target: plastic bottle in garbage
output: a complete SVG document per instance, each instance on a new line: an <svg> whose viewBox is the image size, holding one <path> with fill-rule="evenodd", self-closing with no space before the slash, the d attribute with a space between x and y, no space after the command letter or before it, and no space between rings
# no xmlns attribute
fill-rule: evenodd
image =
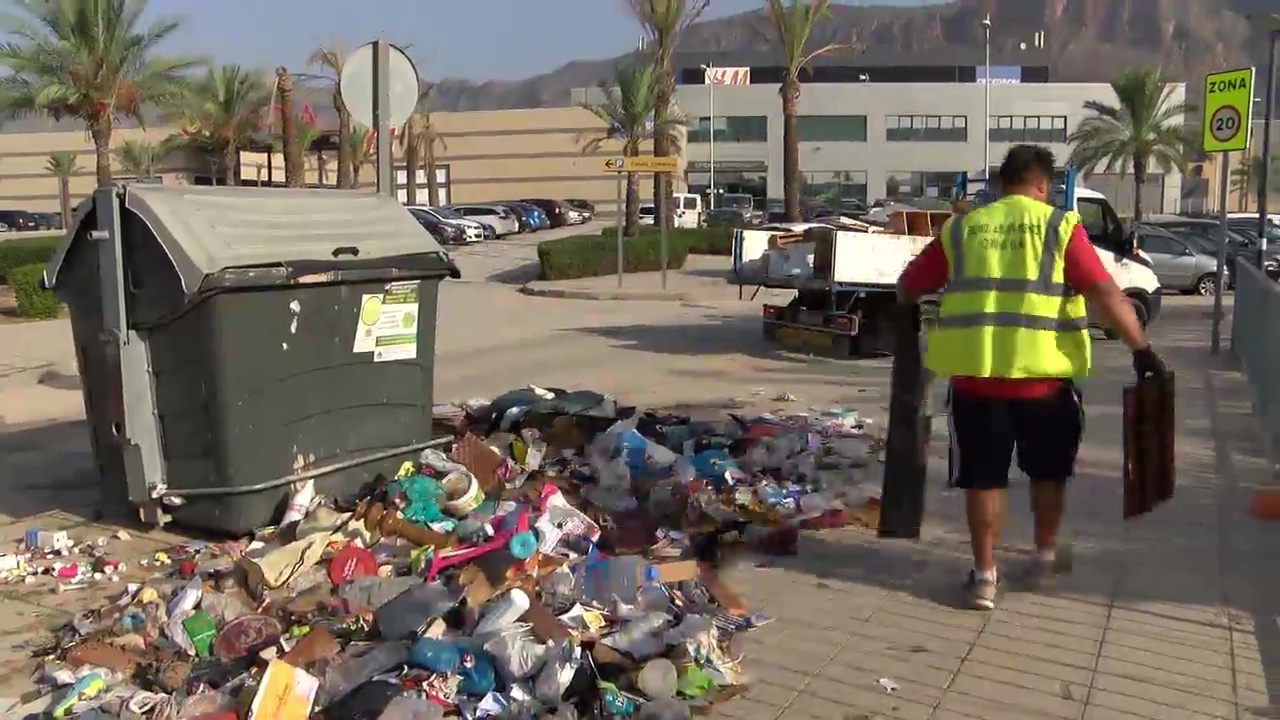
<svg viewBox="0 0 1280 720"><path fill-rule="evenodd" d="M635 605L640 597L641 588L645 585L658 582L656 570L643 556L627 555L623 556L598 556L589 559L583 565L578 578L578 590L581 595L602 605L609 605L614 599L628 605Z"/></svg>
<svg viewBox="0 0 1280 720"><path fill-rule="evenodd" d="M372 647L369 651L357 656L346 656L328 666L317 695L317 706L322 708L341 699L375 676L397 666L404 665L409 659L409 644L405 642L383 642Z"/></svg>
<svg viewBox="0 0 1280 720"><path fill-rule="evenodd" d="M284 514L280 522L282 526L297 522L306 517L315 498L314 480L307 480L293 495L290 499Z"/></svg>
<svg viewBox="0 0 1280 720"><path fill-rule="evenodd" d="M477 625L473 634L479 636L497 632L514 623L525 613L529 610L531 602L529 596L521 588L513 588L486 604L484 613Z"/></svg>

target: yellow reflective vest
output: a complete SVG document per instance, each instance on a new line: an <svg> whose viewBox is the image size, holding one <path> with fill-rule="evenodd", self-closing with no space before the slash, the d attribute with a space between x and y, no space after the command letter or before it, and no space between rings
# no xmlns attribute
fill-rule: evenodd
<svg viewBox="0 0 1280 720"><path fill-rule="evenodd" d="M925 364L935 375L1004 378L1075 378L1087 375L1090 365L1090 345L1085 299L1064 282L1065 250L1079 216L1024 196L1012 195L947 222L940 237L949 263L949 280L942 293L937 324L928 332Z"/></svg>

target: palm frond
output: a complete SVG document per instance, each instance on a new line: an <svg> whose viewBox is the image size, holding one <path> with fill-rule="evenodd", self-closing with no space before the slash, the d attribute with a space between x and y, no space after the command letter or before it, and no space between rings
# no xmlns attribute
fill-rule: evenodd
<svg viewBox="0 0 1280 720"><path fill-rule="evenodd" d="M78 157L76 153L71 151L56 151L50 154L46 166L46 170L51 174L57 177L69 177L77 171L78 167Z"/></svg>
<svg viewBox="0 0 1280 720"><path fill-rule="evenodd" d="M1066 139L1072 148L1069 162L1087 176L1099 171L1124 174L1131 171L1136 160L1146 167L1167 172L1177 169L1185 171L1192 143L1186 117L1191 108L1189 103L1174 100L1174 87L1165 82L1159 69L1138 68L1124 72L1110 83L1117 102L1089 101L1083 104L1089 114Z"/></svg>

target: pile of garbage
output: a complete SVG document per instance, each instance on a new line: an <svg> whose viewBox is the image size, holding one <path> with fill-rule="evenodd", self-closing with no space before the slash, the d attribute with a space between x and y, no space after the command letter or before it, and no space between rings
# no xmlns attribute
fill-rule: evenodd
<svg viewBox="0 0 1280 720"><path fill-rule="evenodd" d="M740 692L746 682L734 638L769 619L752 612L717 572L736 549L769 554L795 554L800 530L877 524L878 502L873 484L881 446L856 414L838 409L791 416L730 417L712 422L621 407L609 396L529 387L491 400L435 408L455 438L449 452L429 448L392 477L376 476L350 497L320 498L310 482L296 490L278 526L233 543L189 543L124 567L103 557L69 562L70 540L54 532L28 537L3 577L11 583L121 582L116 602L78 616L45 652L32 701L52 717L233 720L372 719L602 717L681 718Z"/></svg>

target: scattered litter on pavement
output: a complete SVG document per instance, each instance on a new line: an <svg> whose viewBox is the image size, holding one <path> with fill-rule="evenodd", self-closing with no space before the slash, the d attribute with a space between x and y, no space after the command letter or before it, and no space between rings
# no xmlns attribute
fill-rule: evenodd
<svg viewBox="0 0 1280 720"><path fill-rule="evenodd" d="M192 542L122 562L113 556L113 542L132 539L124 530L99 542L77 544L64 532L31 531L15 553L0 554L0 581L56 590L110 589L109 603L78 615L42 653L36 681L53 717L237 720L477 718L682 717L742 692L747 680L731 643L737 635L771 621L751 610L717 571L732 553L795 554L800 531L878 525L877 458L882 447L856 412L837 407L792 415L730 416L715 423L621 407L607 395L530 387L494 399L435 408L456 439L449 453L428 449L392 477L377 475L348 497L322 497L312 481L294 487L279 523L235 542ZM898 684L882 677L879 687L893 693Z"/></svg>

